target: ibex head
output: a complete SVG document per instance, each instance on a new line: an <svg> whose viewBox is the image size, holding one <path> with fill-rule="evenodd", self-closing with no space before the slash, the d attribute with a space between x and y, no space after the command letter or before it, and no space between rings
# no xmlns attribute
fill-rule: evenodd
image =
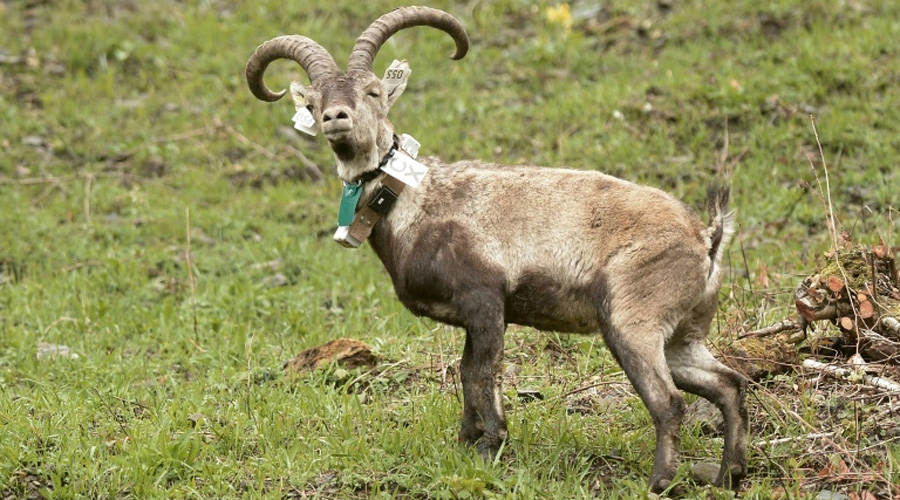
<svg viewBox="0 0 900 500"><path fill-rule="evenodd" d="M377 168L381 159L393 145L393 126L387 118L388 111L405 89L409 71L404 71L378 79L373 72L373 61L383 43L399 30L416 26L430 26L446 32L456 41L456 52L451 59L459 60L468 52L468 37L461 23L448 13L428 7L404 7L383 15L369 26L357 40L349 58L347 72L340 71L333 57L321 45L306 37L298 35L279 36L260 45L248 61L246 75L251 92L259 99L272 102L280 99L286 92L273 92L266 87L262 77L269 63L282 58L296 61L309 74L310 86L292 85L292 93L305 103L335 153L339 176L345 181L350 182Z"/></svg>

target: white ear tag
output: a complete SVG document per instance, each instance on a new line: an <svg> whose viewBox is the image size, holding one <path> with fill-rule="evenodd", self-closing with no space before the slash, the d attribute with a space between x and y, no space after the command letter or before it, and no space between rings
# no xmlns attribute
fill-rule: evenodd
<svg viewBox="0 0 900 500"><path fill-rule="evenodd" d="M309 135L314 136L318 135L315 129L315 120L306 105L302 92L303 86L298 82L291 82L291 95L295 106L296 112L292 119L294 123L294 128Z"/></svg>
<svg viewBox="0 0 900 500"><path fill-rule="evenodd" d="M317 133L314 127L315 125L315 119L306 107L300 107L296 112L292 119L294 122L294 128L302 132L315 137Z"/></svg>
<svg viewBox="0 0 900 500"><path fill-rule="evenodd" d="M406 60L398 61L399 60L394 60L385 73L382 83L388 96L394 94L398 87L403 87L405 88L409 74L411 74L411 70Z"/></svg>

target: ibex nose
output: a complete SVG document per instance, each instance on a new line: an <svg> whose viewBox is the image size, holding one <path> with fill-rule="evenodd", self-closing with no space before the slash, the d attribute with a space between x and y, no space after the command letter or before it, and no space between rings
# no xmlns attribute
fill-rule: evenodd
<svg viewBox="0 0 900 500"><path fill-rule="evenodd" d="M342 106L336 106L327 109L323 112L323 116L322 120L324 124L333 120L337 120L350 119L349 108Z"/></svg>

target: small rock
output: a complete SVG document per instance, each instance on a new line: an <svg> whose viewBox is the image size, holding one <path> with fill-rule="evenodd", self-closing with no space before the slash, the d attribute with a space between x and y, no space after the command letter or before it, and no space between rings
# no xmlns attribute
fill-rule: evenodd
<svg viewBox="0 0 900 500"><path fill-rule="evenodd" d="M815 500L852 500L848 496L841 493L827 490L822 490L816 495Z"/></svg>
<svg viewBox="0 0 900 500"><path fill-rule="evenodd" d="M191 422L192 426L196 426L202 422L205 418L203 414L199 412L195 412L188 416L190 422Z"/></svg>
<svg viewBox="0 0 900 500"><path fill-rule="evenodd" d="M675 1L673 0L657 0L657 6L660 10L665 11L671 10L674 6Z"/></svg>
<svg viewBox="0 0 900 500"><path fill-rule="evenodd" d="M267 283L268 286L273 288L285 286L289 284L289 280L284 274L280 273L276 273L268 278Z"/></svg>
<svg viewBox="0 0 900 500"><path fill-rule="evenodd" d="M252 264L249 269L256 270L262 270L266 269L268 270L275 271L281 268L283 263L282 259L279 258L274 260Z"/></svg>
<svg viewBox="0 0 900 500"><path fill-rule="evenodd" d="M539 390L535 389L530 389L527 388L523 389L519 389L517 392L517 397L524 402L530 402L540 400L544 400L544 396Z"/></svg>
<svg viewBox="0 0 900 500"><path fill-rule="evenodd" d="M724 429L724 419L719 409L707 400L703 398L700 398L689 406L686 411L685 424L691 426L699 424L704 433L722 433Z"/></svg>
<svg viewBox="0 0 900 500"><path fill-rule="evenodd" d="M691 466L691 476L694 481L703 484L711 484L715 481L720 469L720 465L712 462L701 462Z"/></svg>
<svg viewBox="0 0 900 500"><path fill-rule="evenodd" d="M24 145L28 146L37 147L42 147L46 146L46 141L42 137L38 136L30 135L31 136L26 136L22 138L20 142Z"/></svg>
<svg viewBox="0 0 900 500"><path fill-rule="evenodd" d="M154 178L162 177L167 172L168 168L167 164L161 159L157 157L150 157L143 162L140 168L140 173L143 177Z"/></svg>
<svg viewBox="0 0 900 500"><path fill-rule="evenodd" d="M66 73L66 68L64 64L57 62L53 61L49 61L44 63L44 71L48 74L54 76L64 76Z"/></svg>
<svg viewBox="0 0 900 500"><path fill-rule="evenodd" d="M37 359L42 360L56 358L78 359L80 356L74 352L67 346L40 342L37 347L36 352Z"/></svg>
<svg viewBox="0 0 900 500"><path fill-rule="evenodd" d="M283 368L286 374L314 370L324 365L334 362L345 368L352 368L364 366L373 367L376 363L376 359L371 351L371 347L363 342L354 339L340 338L319 346L305 350L284 364Z"/></svg>
<svg viewBox="0 0 900 500"><path fill-rule="evenodd" d="M514 386L518 385L519 379L519 374L521 371L521 366L516 364L508 364L504 370L504 374L505 382L510 385Z"/></svg>
<svg viewBox="0 0 900 500"><path fill-rule="evenodd" d="M216 244L216 240L205 233L202 229L196 227L191 230L191 237L192 241L208 246L213 246Z"/></svg>

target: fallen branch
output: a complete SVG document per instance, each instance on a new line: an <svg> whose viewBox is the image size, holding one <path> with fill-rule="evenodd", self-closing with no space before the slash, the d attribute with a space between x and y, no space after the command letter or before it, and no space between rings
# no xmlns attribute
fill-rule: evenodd
<svg viewBox="0 0 900 500"><path fill-rule="evenodd" d="M829 374L839 378L846 377L854 373L854 371L823 363L809 359L805 359L802 364L805 367ZM893 392L900 392L900 384L886 378L862 374L863 382L871 386L887 390Z"/></svg>
<svg viewBox="0 0 900 500"><path fill-rule="evenodd" d="M594 383L584 386L568 391L560 396L561 399L568 397L575 394L589 390L597 387L609 385L629 385L629 382L623 381L608 380Z"/></svg>
<svg viewBox="0 0 900 500"><path fill-rule="evenodd" d="M812 440L831 437L836 433L834 432L826 432L822 433L811 433L804 436L798 436L788 437L770 440L760 440L754 443L754 446L759 447L769 446L802 440Z"/></svg>
<svg viewBox="0 0 900 500"><path fill-rule="evenodd" d="M13 179L5 177L0 177L0 184L13 184L23 186L28 185L51 184L60 184L64 182L76 181L82 179L97 178L121 177L125 174L117 172L102 172L98 173L82 172L82 173L60 176L51 176Z"/></svg>
<svg viewBox="0 0 900 500"><path fill-rule="evenodd" d="M763 337L773 335L787 331L795 331L801 329L801 325L792 319L786 319L768 327L745 333L739 336L738 339L741 339L749 337Z"/></svg>
<svg viewBox="0 0 900 500"><path fill-rule="evenodd" d="M69 272L80 269L84 267L91 267L102 266L104 262L97 260L88 260L84 261L81 261L71 265L62 268L57 270L56 273L62 273Z"/></svg>

